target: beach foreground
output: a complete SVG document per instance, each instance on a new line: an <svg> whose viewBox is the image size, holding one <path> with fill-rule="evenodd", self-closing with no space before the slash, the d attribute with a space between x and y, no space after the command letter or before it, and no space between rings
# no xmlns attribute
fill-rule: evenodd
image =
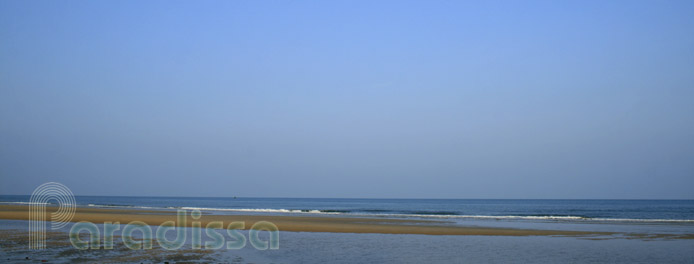
<svg viewBox="0 0 694 264"><path fill-rule="evenodd" d="M248 229L258 221L267 221L276 225L280 231L311 232L356 233L409 234L444 235L473 235L516 236L545 235L576 236L599 235L609 235L613 233L548 230L535 230L500 228L472 227L454 226L445 221L348 217L263 215L203 215L195 221L187 214L186 227L191 227L194 221L200 222L203 228L210 222L221 221L227 224L234 222L244 222L244 229ZM176 211L161 211L132 209L78 208L71 222L85 221L100 224L107 222L119 222L123 224L135 221L140 221L150 225L160 225L165 222L177 220ZM29 220L29 206L0 205L0 219L15 220ZM49 213L57 208L48 207L46 211L46 219L50 219Z"/></svg>
<svg viewBox="0 0 694 264"><path fill-rule="evenodd" d="M455 262L486 263L490 262L507 263L636 263L693 263L691 225L674 223L662 224L602 224L591 222L580 225L551 222L516 225L515 221L475 221L476 224L513 224L513 228L497 226L478 226L474 224L446 219L366 217L354 217L339 215L293 214L213 214L204 210L198 218L193 217L193 211L185 210L185 225L180 225L183 221L183 214L177 215L177 210L153 210L147 209L78 207L71 224L57 229L47 230L45 240L46 248L41 250L29 248L31 233L28 206L0 205L0 260L9 263L43 262L62 263L124 262L131 263L156 262L297 263L356 263L363 262L386 263L448 263ZM237 229L242 221L244 230L207 229L203 231L197 228L181 228L182 232L165 232L163 237L146 237L146 233L160 233L162 223L174 220L179 226L204 227L215 221L223 222L225 226L234 223ZM273 240L270 232L254 232L254 226L263 221L274 223L280 232ZM128 232L126 225L138 221L148 225L134 232ZM252 241L278 241L277 247L259 246ZM97 228L91 231L76 228L82 220ZM130 247L132 243L147 243L151 241L151 248ZM168 248L167 243L180 240L183 244L174 249ZM116 222L121 223L115 232L109 232L107 227ZM228 246L221 248L214 247L214 243L219 240ZM47 207L46 214L56 211L56 207ZM596 228L587 232L575 228ZM91 248L83 248L88 242L93 243ZM112 247L107 247L107 241L113 241ZM75 233L80 239L72 240Z"/></svg>
<svg viewBox="0 0 694 264"><path fill-rule="evenodd" d="M620 234L616 232L574 231L566 230L542 230L507 228L464 226L457 225L441 220L426 220L375 218L320 216L253 215L220 215L204 214L198 219L194 221L188 213L185 223L185 227L192 227L193 222L199 222L203 228L210 222L220 221L227 225L233 222L244 222L243 229L248 229L260 220L270 222L277 226L280 231L307 232L356 233L395 234L452 235L513 236L575 236L580 237L622 235L636 238L641 237L679 239L694 239L694 234ZM176 211L127 209L93 208L77 208L72 222L85 221L100 224L107 222L118 222L125 224L134 221L140 221L150 225L160 225L165 222L177 220ZM15 205L0 205L0 219L13 220L29 220L29 206ZM46 207L46 219L50 219L49 214L57 208Z"/></svg>

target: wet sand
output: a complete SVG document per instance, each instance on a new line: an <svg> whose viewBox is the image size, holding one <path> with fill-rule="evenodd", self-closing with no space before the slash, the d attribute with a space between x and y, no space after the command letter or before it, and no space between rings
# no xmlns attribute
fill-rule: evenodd
<svg viewBox="0 0 694 264"><path fill-rule="evenodd" d="M244 222L244 229L248 229L255 223L261 221L267 221L276 225L280 231L309 232L354 233L405 234L446 235L475 235L498 236L576 236L613 235L609 232L590 232L555 230L539 230L460 226L444 221L376 218L320 216L253 215L216 215L204 214L197 220L192 219L188 210L186 226L190 227L194 221L199 222L203 228L210 222L221 221L226 226L233 222ZM150 225L159 225L167 221L176 221L176 211L163 211L128 209L78 208L71 222L87 221L97 224L102 224L106 222L118 222L126 224L132 221L140 221ZM13 205L0 205L0 219L23 220L29 220L29 206ZM50 219L49 213L56 210L56 208L47 207L45 219Z"/></svg>

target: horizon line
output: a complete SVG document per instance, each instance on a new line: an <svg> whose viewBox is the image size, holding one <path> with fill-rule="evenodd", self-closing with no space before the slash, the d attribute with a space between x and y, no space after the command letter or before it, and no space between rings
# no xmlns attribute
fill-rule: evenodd
<svg viewBox="0 0 694 264"><path fill-rule="evenodd" d="M385 198L361 197L357 198L353 197L273 197L269 196L265 197L259 196L184 196L162 195L149 195L151 196L143 195L87 195L75 194L75 197L81 196L88 197L135 197L158 198L221 198L236 199L240 198L263 199L358 199L381 200L694 200L694 198ZM31 194L0 194L0 196L31 196Z"/></svg>

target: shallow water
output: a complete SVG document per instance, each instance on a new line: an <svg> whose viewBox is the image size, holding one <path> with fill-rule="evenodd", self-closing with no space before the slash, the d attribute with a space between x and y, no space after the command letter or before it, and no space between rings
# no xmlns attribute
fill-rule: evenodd
<svg viewBox="0 0 694 264"><path fill-rule="evenodd" d="M259 250L248 243L241 249L230 250L220 249L206 255L199 255L202 262L216 261L242 263L436 263L688 263L694 262L694 240L638 239L614 238L599 240L590 238L534 236L522 237L496 236L447 236L335 233L291 232L280 231L280 249ZM30 255L32 260L46 259L52 262L68 262L98 258L102 261L140 254L148 261L166 260L166 258L155 259L142 250L134 251L121 247L120 251L112 250L91 250L83 254L61 255L63 251L72 249L68 246L60 248L48 248L42 251L28 250L13 251L6 248L0 250L0 260L11 260L8 262L26 263L25 257ZM28 221L0 220L0 229L11 230L27 230ZM191 240L188 239L181 252L192 249ZM261 240L266 240L270 237L264 231L261 235ZM248 231L240 231L245 237L249 236ZM187 235L191 236L191 229L186 227ZM203 231L203 242L209 240ZM137 239L141 238L137 232L132 235ZM166 238L171 239L174 234L170 232ZM70 227L60 230L65 233Z"/></svg>
<svg viewBox="0 0 694 264"><path fill-rule="evenodd" d="M269 259L291 263L310 262L349 262L448 263L454 262L461 263L585 263L589 262L600 263L691 263L694 259L694 240L651 241L621 239L599 240L589 240L570 237L551 237L457 236L401 235L310 233L283 232L281 250L264 252Z"/></svg>

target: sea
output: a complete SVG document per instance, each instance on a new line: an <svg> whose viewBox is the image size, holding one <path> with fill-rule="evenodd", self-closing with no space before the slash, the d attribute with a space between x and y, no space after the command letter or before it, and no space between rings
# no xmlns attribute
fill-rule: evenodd
<svg viewBox="0 0 694 264"><path fill-rule="evenodd" d="M371 199L331 198L258 198L236 197L137 197L115 196L76 196L77 206L99 208L174 209L200 210L212 213L264 213L298 215L329 215L352 216L409 218L518 220L570 222L629 222L652 223L694 223L694 200L613 200L591 199L582 200L548 199ZM30 195L0 195L0 204L30 204Z"/></svg>
<svg viewBox="0 0 694 264"><path fill-rule="evenodd" d="M649 234L694 234L694 200L614 200L592 199L581 200L539 199L352 199L304 198L198 197L132 197L110 196L75 196L78 207L105 208L124 208L158 210L184 209L201 211L208 214L255 214L320 216L331 217L358 217L436 220L463 226L519 228L559 230L596 231ZM240 250L224 251L219 262L253 263L694 263L694 240L653 237L578 237L544 236L511 237L505 236L446 236L395 234L369 234L290 232L280 230L280 248L276 250L257 250L249 246ZM29 196L1 195L0 204L30 204ZM26 221L0 220L0 229L25 228ZM14 252L0 254L10 260L18 257ZM71 262L67 257L61 261Z"/></svg>

